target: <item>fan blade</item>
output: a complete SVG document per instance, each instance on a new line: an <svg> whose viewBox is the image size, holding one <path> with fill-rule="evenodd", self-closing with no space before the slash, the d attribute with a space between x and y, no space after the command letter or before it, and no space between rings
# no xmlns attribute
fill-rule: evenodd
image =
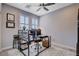
<svg viewBox="0 0 79 59"><path fill-rule="evenodd" d="M38 11L42 8L38 8L37 11Z"/></svg>
<svg viewBox="0 0 79 59"><path fill-rule="evenodd" d="M46 3L48 4L44 4L44 6L48 6L56 4L54 3Z"/></svg>
<svg viewBox="0 0 79 59"><path fill-rule="evenodd" d="M45 7L43 8L47 11L50 11Z"/></svg>
<svg viewBox="0 0 79 59"><path fill-rule="evenodd" d="M41 6L43 6L43 4L38 5Z"/></svg>

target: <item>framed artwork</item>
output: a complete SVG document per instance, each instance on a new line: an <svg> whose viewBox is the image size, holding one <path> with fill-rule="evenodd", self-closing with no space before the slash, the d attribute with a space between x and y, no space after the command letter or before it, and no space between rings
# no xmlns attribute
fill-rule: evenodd
<svg viewBox="0 0 79 59"><path fill-rule="evenodd" d="M15 15L13 14L7 13L7 21L15 21Z"/></svg>
<svg viewBox="0 0 79 59"><path fill-rule="evenodd" d="M7 18L6 23L6 28L15 28L15 15L13 14L8 13L6 14Z"/></svg>
<svg viewBox="0 0 79 59"><path fill-rule="evenodd" d="M6 28L15 28L15 23L13 22L6 22Z"/></svg>

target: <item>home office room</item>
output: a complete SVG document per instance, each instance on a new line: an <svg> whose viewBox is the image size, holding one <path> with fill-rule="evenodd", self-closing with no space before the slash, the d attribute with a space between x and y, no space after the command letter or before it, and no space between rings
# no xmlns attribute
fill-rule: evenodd
<svg viewBox="0 0 79 59"><path fill-rule="evenodd" d="M0 56L74 56L79 55L78 51L79 48L77 36L77 29L79 13L79 3L0 3Z"/></svg>

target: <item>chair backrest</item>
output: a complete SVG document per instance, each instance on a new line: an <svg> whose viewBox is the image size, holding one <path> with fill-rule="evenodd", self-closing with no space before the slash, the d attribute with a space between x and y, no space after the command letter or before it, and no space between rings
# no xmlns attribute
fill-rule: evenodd
<svg viewBox="0 0 79 59"><path fill-rule="evenodd" d="M28 40L28 31L26 30L18 30L18 34L21 39Z"/></svg>
<svg viewBox="0 0 79 59"><path fill-rule="evenodd" d="M41 29L37 29L37 35L41 35Z"/></svg>

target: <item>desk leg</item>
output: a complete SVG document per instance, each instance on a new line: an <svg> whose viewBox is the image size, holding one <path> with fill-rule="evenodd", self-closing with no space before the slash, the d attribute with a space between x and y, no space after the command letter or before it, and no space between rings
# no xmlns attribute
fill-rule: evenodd
<svg viewBox="0 0 79 59"><path fill-rule="evenodd" d="M13 47L14 49L15 40L13 40Z"/></svg>
<svg viewBox="0 0 79 59"><path fill-rule="evenodd" d="M36 56L40 55L39 54L39 42L37 42L36 49L37 49L37 53Z"/></svg>
<svg viewBox="0 0 79 59"><path fill-rule="evenodd" d="M51 37L49 35L48 39L49 43L48 41L49 44L49 47L51 47Z"/></svg>

